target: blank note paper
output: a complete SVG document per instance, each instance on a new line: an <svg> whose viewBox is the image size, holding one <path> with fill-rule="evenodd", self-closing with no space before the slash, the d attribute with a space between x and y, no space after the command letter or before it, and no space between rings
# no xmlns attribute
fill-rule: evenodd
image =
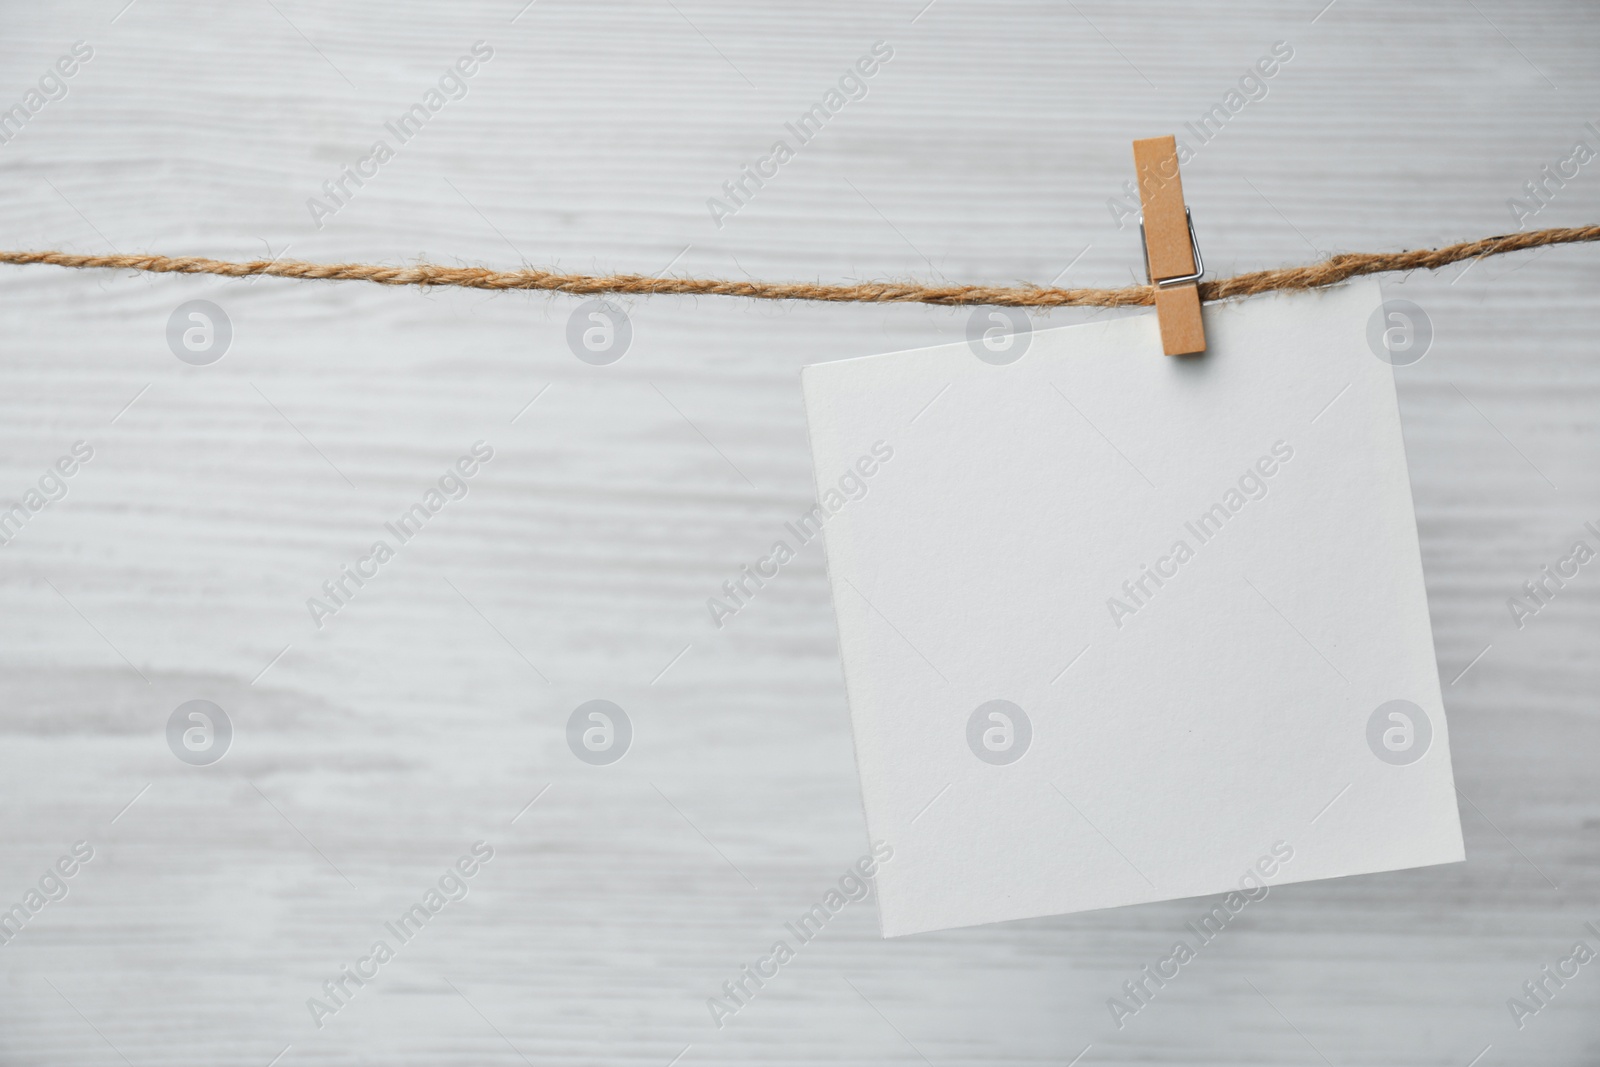
<svg viewBox="0 0 1600 1067"><path fill-rule="evenodd" d="M895 849L877 875L884 936L1223 892L1260 893L1260 886L1461 861L1463 851L1392 369L1371 347L1384 319L1378 284L1365 281L1328 291L1271 295L1205 309L1209 351L1197 360L1162 357L1153 314L1017 334L1000 312L981 313L969 342L810 366L802 375L818 485L833 487L867 455L891 453L861 498L828 520L824 536L869 835Z"/></svg>

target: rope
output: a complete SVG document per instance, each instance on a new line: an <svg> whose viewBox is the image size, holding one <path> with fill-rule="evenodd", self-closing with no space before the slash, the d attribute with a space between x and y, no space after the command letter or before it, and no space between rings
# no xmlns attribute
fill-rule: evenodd
<svg viewBox="0 0 1600 1067"><path fill-rule="evenodd" d="M634 274L594 275L564 274L530 268L508 271L423 263L404 267L349 263L335 264L269 260L234 262L206 258L151 255L82 255L52 251L32 252L0 251L0 264L49 264L61 267L127 269L157 273L206 274L227 277L268 276L304 279L365 281L385 285L452 286L490 290L545 290L580 295L628 294L712 295L777 300L1031 307L1089 306L1116 307L1152 305L1153 287L1141 284L1119 288L1050 288L1035 286L926 285L913 282L879 282L851 285L653 277ZM1490 237L1440 248L1388 253L1342 253L1314 265L1247 273L1199 284L1201 299L1212 301L1276 291L1319 288L1367 274L1422 269L1434 270L1466 260L1538 247L1600 240L1600 226L1585 226Z"/></svg>

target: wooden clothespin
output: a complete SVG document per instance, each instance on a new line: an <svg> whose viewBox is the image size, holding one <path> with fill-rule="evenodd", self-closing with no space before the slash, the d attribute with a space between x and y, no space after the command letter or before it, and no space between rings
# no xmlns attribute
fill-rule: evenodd
<svg viewBox="0 0 1600 1067"><path fill-rule="evenodd" d="M1141 229L1149 281L1156 287L1155 304L1164 353L1172 356L1202 353L1206 347L1197 282L1204 270L1188 211L1184 202L1175 137L1168 136L1133 141L1133 151L1142 210Z"/></svg>

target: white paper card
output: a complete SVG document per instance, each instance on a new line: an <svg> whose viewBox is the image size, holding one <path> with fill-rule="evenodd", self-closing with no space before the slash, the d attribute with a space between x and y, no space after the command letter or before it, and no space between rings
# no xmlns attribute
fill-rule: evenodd
<svg viewBox="0 0 1600 1067"><path fill-rule="evenodd" d="M1209 352L1194 360L1162 356L1154 314L1031 333L1021 359L999 366L963 343L805 367L803 384L869 836L895 848L877 875L884 936L1238 890L1258 896L1259 886L1460 861L1464 856L1392 370L1369 346L1369 323L1383 322L1378 284L1365 281L1332 290L1267 296L1205 308Z"/></svg>

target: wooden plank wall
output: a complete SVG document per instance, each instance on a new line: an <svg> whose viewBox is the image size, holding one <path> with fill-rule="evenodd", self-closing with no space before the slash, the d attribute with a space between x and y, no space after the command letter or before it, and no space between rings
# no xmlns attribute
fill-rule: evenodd
<svg viewBox="0 0 1600 1067"><path fill-rule="evenodd" d="M1465 865L1277 888L1119 1029L1105 1003L1208 904L1194 900L882 942L871 903L850 906L720 1030L705 1005L866 849L823 562L815 544L720 631L704 605L813 495L797 376L802 364L961 338L966 312L916 307L764 306L714 298L630 300L631 349L610 367L580 363L565 341L576 298L0 268L0 497L22 494L80 439L95 453L0 551L0 904L16 903L77 840L94 855L0 952L0 1062L17 1067L318 1064L1016 1063L1593 1064L1600 1056L1600 963L1588 965L1518 1030L1505 1002L1600 920L1599 564L1518 630L1505 601L1600 519L1599 250L1557 249L1387 283L1432 320L1433 350L1397 373L1469 858ZM1185 190L1213 273L1303 262L1330 251L1409 248L1516 229L1508 201L1583 140L1600 151L1599 18L1587 3L1046 3L714 4L701 1L388 3L101 1L11 7L0 43L0 106L19 102L79 40L94 54L0 151L0 247L400 262L415 260L807 280L908 277L1120 285L1139 272L1137 232L1108 206L1129 179L1132 138L1186 132L1281 40L1293 55L1185 166ZM320 630L305 605L478 440L494 458ZM452 902L319 1029L306 1005L479 839L495 851ZM706 204L880 40L894 50L866 87L720 227ZM178 704L203 697L225 708L237 734L221 763L191 768L167 750L165 724ZM623 762L592 768L566 748L567 715L594 697L624 706L636 735ZM221 305L234 334L222 361L191 367L167 349L168 316L191 298ZM412 139L385 132L478 40L494 52ZM1588 163L1525 226L1600 220L1600 163ZM332 216L315 220L306 202L383 137L394 153Z"/></svg>

